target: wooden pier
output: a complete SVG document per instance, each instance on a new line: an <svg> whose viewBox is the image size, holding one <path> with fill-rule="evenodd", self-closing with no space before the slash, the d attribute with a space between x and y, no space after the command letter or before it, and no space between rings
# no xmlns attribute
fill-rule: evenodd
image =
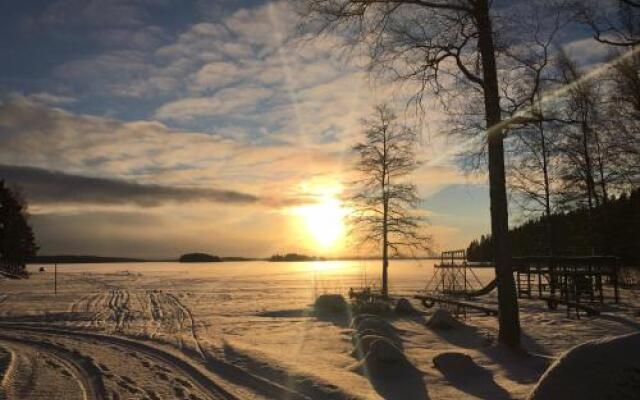
<svg viewBox="0 0 640 400"><path fill-rule="evenodd" d="M618 303L620 298L618 278L619 261L616 257L602 256L568 257L535 256L527 257L513 258L513 266L518 294L519 298L536 298L546 301L550 309L562 303L567 306L567 314L573 308L578 316L580 310L592 315L597 312L592 304L604 304L608 302Z"/></svg>

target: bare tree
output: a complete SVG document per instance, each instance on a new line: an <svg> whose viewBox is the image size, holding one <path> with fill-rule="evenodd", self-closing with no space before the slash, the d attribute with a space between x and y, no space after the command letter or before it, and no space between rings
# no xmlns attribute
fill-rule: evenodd
<svg viewBox="0 0 640 400"><path fill-rule="evenodd" d="M508 154L511 158L508 173L509 186L521 208L525 217L542 214L545 218L547 239L546 244L547 251L552 255L557 253L556 237L551 214L555 211L558 195L558 177L560 164L558 148L561 142L561 135L556 123L543 120L545 114L540 114L541 119L534 123L529 124L513 132L513 138Z"/></svg>
<svg viewBox="0 0 640 400"><path fill-rule="evenodd" d="M592 0L586 1L582 0L576 3L575 7L581 11L581 18L586 24L590 26L594 33L594 38L598 41L612 46L623 47L635 46L640 44L640 1L636 0L618 0L596 1Z"/></svg>
<svg viewBox="0 0 640 400"><path fill-rule="evenodd" d="M602 118L603 110L602 82L598 79L584 79L584 73L565 53L561 52L559 66L562 77L562 82L568 89L563 111L566 124L564 141L561 150L564 159L562 163L562 200L566 206L586 206L588 234L592 253L596 251L596 242L604 242L607 249L608 234L602 241L594 237L594 226L596 209L604 213L606 207L600 208L599 206L608 202L612 185L614 185L618 174L614 160L617 156L613 151L611 138ZM606 216L599 214L599 224L608 224Z"/></svg>
<svg viewBox="0 0 640 400"><path fill-rule="evenodd" d="M607 93L608 107L606 111L607 117L607 127L610 136L613 140L613 150L616 154L615 161L617 166L618 180L628 187L637 187L640 183L640 55L636 53L618 62L613 64L611 78L612 84ZM621 54L615 51L611 56L619 58Z"/></svg>
<svg viewBox="0 0 640 400"><path fill-rule="evenodd" d="M576 8L580 10L580 17L592 30L597 41L609 45L613 50L610 57L612 85L608 86L607 99L608 104L604 120L610 139L606 150L616 155L609 161L617 166L613 171L611 180L615 181L617 189L624 190L638 185L640 174L640 57L638 53L640 42L640 0L607 0L606 2L590 0L576 3Z"/></svg>
<svg viewBox="0 0 640 400"><path fill-rule="evenodd" d="M414 153L416 142L416 132L409 127L398 123L396 115L387 105L379 105L374 108L373 116L363 121L365 141L356 145L353 149L359 157L355 167L361 178L356 182L356 193L352 199L353 212L350 219L353 232L360 240L381 246L382 258L382 295L388 297L388 272L390 251L395 255L401 255L403 251L429 250L430 237L424 234L422 228L426 220L418 213L419 200L415 186L408 181L408 177L419 165Z"/></svg>
<svg viewBox="0 0 640 400"><path fill-rule="evenodd" d="M554 110L548 106L545 94L554 90L557 86L552 49L556 35L568 19L560 9L542 10L532 6L529 20L519 22L523 29L532 32L529 42L504 50L507 59L512 61L510 79L503 79L502 90L505 107L504 113L513 121L509 128L511 139L507 151L509 166L507 174L509 186L525 216L542 213L545 217L547 236L547 251L554 255L556 251L555 234L551 216L554 208L555 190L555 177L557 170L557 145L560 139Z"/></svg>
<svg viewBox="0 0 640 400"><path fill-rule="evenodd" d="M470 85L482 96L484 124L487 140L492 232L498 288L499 316L499 341L513 347L520 345L520 326L517 295L512 271L508 229L508 215L504 160L504 124L502 118L496 54L496 34L493 27L494 19L489 0L300 0L304 5L302 11L305 22L317 32L337 30L354 39L354 43L364 45L369 49L370 69L400 81L419 83L415 99L420 100L427 91L438 94L457 85Z"/></svg>

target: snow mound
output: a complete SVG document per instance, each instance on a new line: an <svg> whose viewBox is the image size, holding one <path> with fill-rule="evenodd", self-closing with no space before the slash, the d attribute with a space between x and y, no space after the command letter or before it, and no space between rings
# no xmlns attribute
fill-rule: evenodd
<svg viewBox="0 0 640 400"><path fill-rule="evenodd" d="M379 318L376 314L361 313L354 316L350 325L351 329L357 329L358 324L363 320L366 319L374 318L374 319Z"/></svg>
<svg viewBox="0 0 640 400"><path fill-rule="evenodd" d="M384 337L394 343L398 348L402 348L402 341L399 336L394 334L392 335L386 332L380 332L379 330L366 329L358 331L353 334L352 341L355 347L357 345L360 339L365 336L379 336Z"/></svg>
<svg viewBox="0 0 640 400"><path fill-rule="evenodd" d="M368 317L360 320L355 326L355 328L358 333L362 333L368 331L381 336L396 338L398 335L397 331L395 327L389 323L377 317Z"/></svg>
<svg viewBox="0 0 640 400"><path fill-rule="evenodd" d="M558 358L539 380L529 397L530 400L579 399L583 400L608 399L640 399L640 332L628 335L600 339L584 343L571 349Z"/></svg>
<svg viewBox="0 0 640 400"><path fill-rule="evenodd" d="M338 294L323 294L318 297L315 302L314 307L315 311L319 313L328 314L341 314L346 312L348 307L347 303L345 299L342 295Z"/></svg>
<svg viewBox="0 0 640 400"><path fill-rule="evenodd" d="M413 307L413 306L409 300L405 298L400 298L397 302L394 310L395 314L400 315L416 315L420 313Z"/></svg>
<svg viewBox="0 0 640 400"><path fill-rule="evenodd" d="M446 309L438 308L433 314L429 320L426 325L433 329L443 329L441 330L450 329L460 328L463 324L450 314Z"/></svg>
<svg viewBox="0 0 640 400"><path fill-rule="evenodd" d="M411 364L407 359L402 350L395 346L390 339L383 337L377 337L376 340L371 340L368 351L360 361L351 369L377 376L383 376L402 375L406 373L407 369L413 368Z"/></svg>
<svg viewBox="0 0 640 400"><path fill-rule="evenodd" d="M486 370L476 364L470 356L466 354L457 352L445 352L439 354L433 358L434 366L446 376L454 374L457 376L463 377L467 379L478 377L485 377L487 374Z"/></svg>
<svg viewBox="0 0 640 400"><path fill-rule="evenodd" d="M353 304L354 308L354 311L360 314L367 314L382 315L389 314L392 310L388 302L386 301L375 301L371 302L357 302Z"/></svg>
<svg viewBox="0 0 640 400"><path fill-rule="evenodd" d="M364 357L370 350L374 342L380 340L388 340L390 339L380 335L370 334L360 335L356 334L353 338L354 349L352 353L352 356L359 359Z"/></svg>
<svg viewBox="0 0 640 400"><path fill-rule="evenodd" d="M378 363L398 363L406 361L406 358L402 350L395 346L392 341L387 338L382 337L377 340L372 341L372 342L366 356L369 361L374 361Z"/></svg>

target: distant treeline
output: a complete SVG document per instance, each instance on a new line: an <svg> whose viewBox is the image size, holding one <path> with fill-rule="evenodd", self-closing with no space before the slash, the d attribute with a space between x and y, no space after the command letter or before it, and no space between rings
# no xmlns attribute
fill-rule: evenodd
<svg viewBox="0 0 640 400"><path fill-rule="evenodd" d="M188 253L180 256L178 262L221 262L222 260L221 258L215 255L211 255L206 253Z"/></svg>
<svg viewBox="0 0 640 400"><path fill-rule="evenodd" d="M553 213L550 219L544 217L531 220L509 231L510 235L512 255L516 257L539 255L611 255L619 257L627 262L640 263L640 189L636 189L629 194L623 194L617 198L613 198L590 211L586 207L563 213ZM478 240L472 241L467 249L467 256L470 261L493 261L493 249L490 235L484 235Z"/></svg>
<svg viewBox="0 0 640 400"><path fill-rule="evenodd" d="M290 253L283 255L275 254L268 259L268 261L275 262L286 262L307 261L326 261L326 259L322 257L310 256L294 253Z"/></svg>
<svg viewBox="0 0 640 400"><path fill-rule="evenodd" d="M28 257L27 264L55 264L98 263L121 263L144 262L175 262L175 259L155 259L153 260L147 259L120 257L82 255L44 255ZM225 261L229 262L238 261L253 261L257 258L249 258L232 256L230 257L222 257L211 255L204 253L189 253L181 256L178 260L180 262L214 262Z"/></svg>
<svg viewBox="0 0 640 400"><path fill-rule="evenodd" d="M133 262L145 262L146 260L134 258L114 257L107 257L84 255L42 255L40 256L34 256L29 258L27 262L30 264L52 264L57 263L61 264L84 263L110 263Z"/></svg>

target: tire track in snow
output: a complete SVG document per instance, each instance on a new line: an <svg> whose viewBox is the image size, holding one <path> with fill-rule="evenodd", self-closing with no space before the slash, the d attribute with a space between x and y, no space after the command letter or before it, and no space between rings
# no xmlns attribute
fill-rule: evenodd
<svg viewBox="0 0 640 400"><path fill-rule="evenodd" d="M66 349L46 341L38 341L22 337L8 336L0 333L0 340L11 343L17 343L37 349L48 354L71 371L77 383L83 392L83 396L85 400L107 400L107 395L100 371L90 360ZM16 367L13 363L17 360L18 355L14 353L8 374L17 374Z"/></svg>
<svg viewBox="0 0 640 400"><path fill-rule="evenodd" d="M195 344L197 351L204 361L206 358L205 354L201 346L197 335L196 322L190 309L181 302L176 296L172 294L168 294L168 295L182 311L186 316L187 314L190 326L191 335Z"/></svg>
<svg viewBox="0 0 640 400"><path fill-rule="evenodd" d="M213 399L238 399L238 397L229 392L202 372L198 368L182 358L152 346L133 340L120 337L78 331L74 331L45 327L40 327L33 325L25 325L5 323L0 323L0 328L5 331L24 332L36 335L46 335L57 336L72 339L79 339L92 340L99 342L116 346L129 351L133 350L144 354L149 357L172 367L186 377L204 393L208 395Z"/></svg>

